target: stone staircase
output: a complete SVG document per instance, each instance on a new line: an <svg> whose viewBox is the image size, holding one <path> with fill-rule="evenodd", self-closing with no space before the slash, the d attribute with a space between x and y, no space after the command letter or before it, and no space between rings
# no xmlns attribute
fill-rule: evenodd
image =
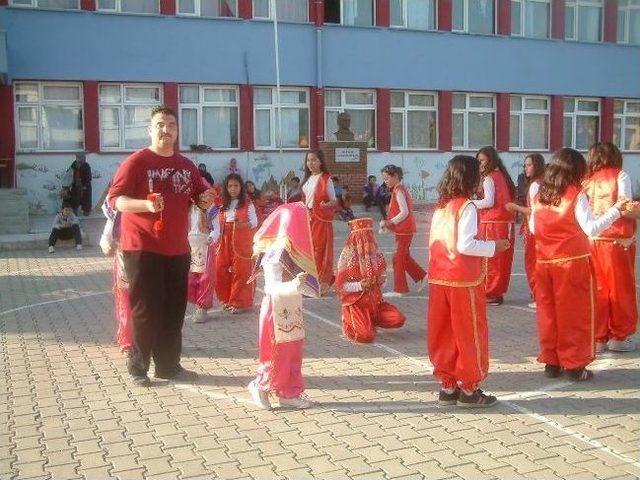
<svg viewBox="0 0 640 480"><path fill-rule="evenodd" d="M4 189L0 188L0 234L25 234L30 231L29 216L29 208L25 190L23 189Z"/></svg>

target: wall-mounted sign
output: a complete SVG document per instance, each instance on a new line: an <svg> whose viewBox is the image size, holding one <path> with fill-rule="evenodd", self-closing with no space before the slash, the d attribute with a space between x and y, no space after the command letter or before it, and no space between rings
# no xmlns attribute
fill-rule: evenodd
<svg viewBox="0 0 640 480"><path fill-rule="evenodd" d="M360 160L360 148L335 148L335 162L349 162L354 163L352 162L358 163Z"/></svg>

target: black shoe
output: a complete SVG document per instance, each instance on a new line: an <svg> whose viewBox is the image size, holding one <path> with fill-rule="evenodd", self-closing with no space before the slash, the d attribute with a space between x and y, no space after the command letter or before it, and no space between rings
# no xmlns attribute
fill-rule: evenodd
<svg viewBox="0 0 640 480"><path fill-rule="evenodd" d="M444 390L440 390L438 400L438 404L441 406L448 406L455 405L459 397L460 393L460 390L457 386L452 393L448 393Z"/></svg>
<svg viewBox="0 0 640 480"><path fill-rule="evenodd" d="M181 382L193 382L198 378L198 374L194 371L188 370L182 367L183 366L178 366L177 369L170 373L155 371L155 377L157 378L176 381Z"/></svg>
<svg viewBox="0 0 640 480"><path fill-rule="evenodd" d="M502 295L497 297L487 297L486 301L487 305L497 306L502 305L504 300Z"/></svg>
<svg viewBox="0 0 640 480"><path fill-rule="evenodd" d="M146 375L135 375L131 374L130 377L132 383L137 386L145 387L149 387L151 384L150 378Z"/></svg>
<svg viewBox="0 0 640 480"><path fill-rule="evenodd" d="M593 372L583 367L577 369L567 370L569 377L573 380L577 382L588 381L593 378Z"/></svg>
<svg viewBox="0 0 640 480"><path fill-rule="evenodd" d="M556 378L560 376L562 371L561 367L556 365L546 364L545 367L544 372L545 370L545 376L549 378Z"/></svg>
<svg viewBox="0 0 640 480"><path fill-rule="evenodd" d="M467 395L463 390L460 391L459 396L457 402L457 406L465 408L485 408L493 406L497 403L497 399L495 396L489 395L484 394L481 389L476 389L471 395Z"/></svg>

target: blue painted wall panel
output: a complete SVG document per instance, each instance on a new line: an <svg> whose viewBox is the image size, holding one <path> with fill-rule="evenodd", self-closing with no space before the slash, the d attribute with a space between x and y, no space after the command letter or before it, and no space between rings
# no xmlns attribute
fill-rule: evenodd
<svg viewBox="0 0 640 480"><path fill-rule="evenodd" d="M640 97L640 48L610 44L584 44L554 40L538 40L493 36L476 36L438 32L421 32L386 29L325 26L322 31L322 77L325 86L404 88L629 97ZM196 83L275 84L272 23L258 21L195 19L175 17L114 15L89 12L57 12L0 8L0 28L7 31L8 64L9 76L14 79L45 79L192 82ZM316 31L312 25L281 24L281 82L290 85L316 85Z"/></svg>

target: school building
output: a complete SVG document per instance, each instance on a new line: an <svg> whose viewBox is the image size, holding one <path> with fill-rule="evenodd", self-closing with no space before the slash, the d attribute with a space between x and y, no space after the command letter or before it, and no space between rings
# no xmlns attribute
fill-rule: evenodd
<svg viewBox="0 0 640 480"><path fill-rule="evenodd" d="M217 182L223 179L232 163L260 187L270 188L288 174L300 175L304 152L324 140L334 140L339 112L348 111L356 140L368 142L368 171L377 175L384 164L393 163L404 167L406 180L417 201L431 201L446 161L457 152L474 153L480 146L495 145L513 174L518 175L526 152L549 153L565 145L584 151L596 140L612 140L621 148L636 191L640 194L640 0L275 0L276 13L270 0L0 0L0 173L2 185L26 188L31 212L50 212L57 208L60 179L78 151L86 151L93 170L95 203L121 161L131 152L148 144L146 126L151 108L164 102L179 113L180 149L196 163L205 162ZM277 20L282 119L277 117L274 12ZM282 123L282 153L277 147L277 124Z"/></svg>

